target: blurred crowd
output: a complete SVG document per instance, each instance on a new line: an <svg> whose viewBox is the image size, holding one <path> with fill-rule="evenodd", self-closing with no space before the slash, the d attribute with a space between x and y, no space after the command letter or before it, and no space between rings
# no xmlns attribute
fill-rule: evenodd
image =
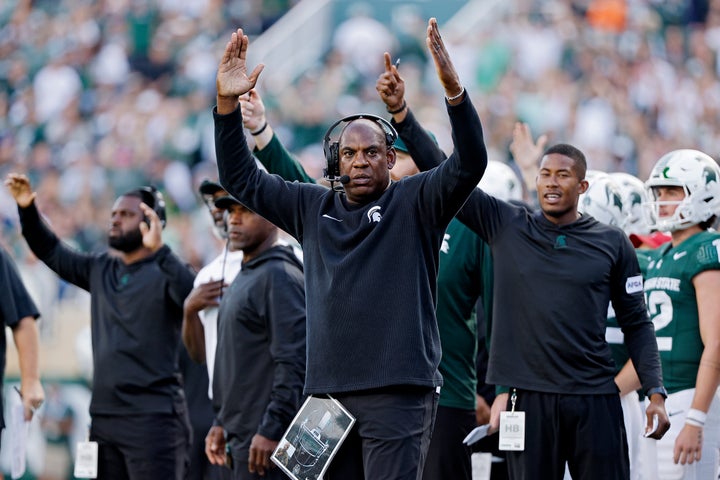
<svg viewBox="0 0 720 480"><path fill-rule="evenodd" d="M229 32L239 26L254 40L301 0L13 0L0 2L0 178L13 171L28 174L39 195L37 204L60 238L88 252L105 248L110 206L118 195L139 185L156 184L168 200L169 221L163 237L178 255L199 269L218 253L218 241L209 233L209 216L196 191L204 178L217 179L211 110L215 100L215 67ZM720 3L707 0L514 0L501 17L484 23L470 34L445 30L445 42L482 120L491 159L514 163L508 147L518 119L554 142L569 142L586 152L591 170L628 172L644 180L662 153L681 148L696 148L718 158L720 150ZM315 178L323 175L322 136L329 125L342 116L363 111L388 116L375 90L384 51L389 51L406 81L406 98L422 124L433 132L446 152L451 146L443 102L424 44L426 20L416 2L398 3L385 19L368 5L338 1L338 8L350 6L321 57L288 86L274 87L271 68L264 71L259 85L273 129ZM44 306L68 295L66 285L34 260L19 233L15 201L0 188L0 242L12 254L38 299L46 339L52 310ZM58 400L56 424L42 426L68 438L69 407Z"/></svg>
<svg viewBox="0 0 720 480"><path fill-rule="evenodd" d="M215 242L207 233L207 216L196 192L203 178L216 178L211 116L217 56L231 30L240 25L254 40L299 0L252 1L230 0L14 0L0 5L0 176L12 171L27 173L39 193L38 205L61 237L85 250L104 248L110 203L119 194L141 184L156 184L169 200L170 216L165 239L184 259L199 268L216 253ZM591 169L630 172L644 180L660 153L683 147L697 148L716 156L720 151L720 130L716 128L720 111L720 3L701 0L517 0L498 18L471 32L446 33L446 43L482 117L491 158L513 162L507 148L515 121L526 121L535 133L547 133L551 141L571 142L587 153ZM290 86L272 89L272 69L265 69L260 86L274 130L314 176L320 176L323 162L321 142L325 128L340 116L361 111L385 114L374 87L382 66L382 51L390 51L408 84L407 98L420 121L436 134L442 148L451 146L441 99L424 49L425 19L416 3L398 4L385 19L373 13L371 6L351 2L346 19L339 23L325 53ZM1 240L20 264L33 262L18 233L15 206L5 191L0 190Z"/></svg>
<svg viewBox="0 0 720 480"><path fill-rule="evenodd" d="M60 236L84 249L93 250L103 246L110 205L117 195L139 185L153 183L168 194L174 213L168 230L169 242L180 247L187 260L198 266L204 262L208 243L201 238L207 230L195 227L194 213L199 207L195 188L204 177L215 177L210 108L213 102L217 56L230 29L239 24L253 35L259 35L295 3L291 0L261 1L87 0L16 0L0 5L0 174L21 170L29 175L41 194L37 201ZM19 262L28 254L18 243L14 208L5 191L0 192L0 216L3 226L2 238Z"/></svg>

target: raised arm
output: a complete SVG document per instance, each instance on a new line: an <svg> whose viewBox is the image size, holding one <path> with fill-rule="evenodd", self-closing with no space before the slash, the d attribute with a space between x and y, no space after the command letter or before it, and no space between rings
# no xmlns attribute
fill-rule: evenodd
<svg viewBox="0 0 720 480"><path fill-rule="evenodd" d="M246 94L241 96L239 101L241 109L244 127L250 132L255 141L254 155L270 173L277 174L287 181L297 181L303 183L316 183L316 180L308 175L299 161L290 154L275 134L265 115L265 107L261 97L256 89L252 89Z"/></svg>
<svg viewBox="0 0 720 480"><path fill-rule="evenodd" d="M431 53L440 82L445 91L445 96L449 105L453 106L458 105L464 101L467 95L465 89L462 85L439 31L436 18L431 18L428 23L426 41L426 45Z"/></svg>
<svg viewBox="0 0 720 480"><path fill-rule="evenodd" d="M277 176L267 174L258 168L245 140L240 110L238 106L238 97L247 93L253 88L262 69L261 64L248 76L245 62L248 45L248 39L239 28L228 43L218 69L216 80L217 86L217 108L214 115L215 127L215 144L220 182L229 193L260 215L300 240L304 226L302 203L312 201L326 191L323 187L286 182Z"/></svg>
<svg viewBox="0 0 720 480"><path fill-rule="evenodd" d="M439 194L442 198L442 202L425 205L429 220L436 218L444 221L455 215L477 185L483 174L487 165L487 152L484 141L482 127L478 114L461 83L439 33L436 20L432 17L428 24L426 41L435 65L437 74L446 96L446 106L450 120L454 149L452 155L436 169L426 172L427 190L433 203ZM422 155L414 144L415 150L410 152L414 159Z"/></svg>
<svg viewBox="0 0 720 480"><path fill-rule="evenodd" d="M237 107L238 98L251 90L256 84L260 74L264 68L263 64L257 65L250 75L247 74L247 66L246 62L249 39L239 28L232 36L226 47L218 68L216 79L217 97L217 112L221 115L226 115L233 112Z"/></svg>
<svg viewBox="0 0 720 480"><path fill-rule="evenodd" d="M23 235L34 254L64 280L86 290L90 289L89 280L90 270L94 257L77 251L63 244L59 239L42 220L35 204L36 192L32 191L29 179L25 175L10 173L7 177L5 183L17 204Z"/></svg>
<svg viewBox="0 0 720 480"><path fill-rule="evenodd" d="M397 65L393 64L390 54L385 52L384 56L385 62L385 71L380 74L376 83L376 89L381 99L385 103L387 111L392 115L392 122L401 138L408 148L409 154L420 171L430 170L443 162L446 156L425 129L423 129L410 110L405 97L405 83L399 73Z"/></svg>

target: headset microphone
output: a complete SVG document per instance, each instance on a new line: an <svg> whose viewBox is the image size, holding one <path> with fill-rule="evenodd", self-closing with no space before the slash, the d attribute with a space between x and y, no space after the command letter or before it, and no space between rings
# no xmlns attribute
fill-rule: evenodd
<svg viewBox="0 0 720 480"><path fill-rule="evenodd" d="M344 185L350 182L350 177L347 175L343 175L339 177L338 181L342 184Z"/></svg>

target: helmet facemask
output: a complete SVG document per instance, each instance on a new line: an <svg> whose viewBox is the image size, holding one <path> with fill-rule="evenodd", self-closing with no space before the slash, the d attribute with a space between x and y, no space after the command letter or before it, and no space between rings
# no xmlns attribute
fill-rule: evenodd
<svg viewBox="0 0 720 480"><path fill-rule="evenodd" d="M720 211L720 168L712 158L701 152L693 150L678 150L669 153L661 158L654 168L646 184L648 200L643 206L646 221L651 229L669 232L686 229L704 222ZM657 191L658 187L681 187L685 194L683 199L679 201L660 201L657 197ZM661 206L676 206L674 213L668 216L660 216L660 210Z"/></svg>

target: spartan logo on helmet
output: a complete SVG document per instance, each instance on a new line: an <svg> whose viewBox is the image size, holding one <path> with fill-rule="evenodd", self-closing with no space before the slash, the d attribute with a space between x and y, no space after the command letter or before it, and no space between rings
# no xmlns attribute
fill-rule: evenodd
<svg viewBox="0 0 720 480"><path fill-rule="evenodd" d="M684 229L705 222L720 212L720 167L711 157L700 151L688 149L682 149L669 152L658 160L645 184L648 200L644 205L644 214L649 227L662 231L672 231ZM682 187L685 193L685 198L678 202L670 201L659 201L656 195L658 187L670 187ZM660 217L659 210L661 205L677 205L673 215Z"/></svg>
<svg viewBox="0 0 720 480"><path fill-rule="evenodd" d="M494 160L489 160L484 174L478 185L479 188L488 194L503 201L511 201L509 200L521 201L523 197L523 190L521 182L513 169L508 165L502 162Z"/></svg>
<svg viewBox="0 0 720 480"><path fill-rule="evenodd" d="M623 172L614 172L609 174L616 184L620 187L625 218L622 227L626 234L646 235L650 233L643 214L643 205L647 199L646 194L645 186L642 180L633 175Z"/></svg>
<svg viewBox="0 0 720 480"><path fill-rule="evenodd" d="M623 226L625 218L622 198L621 189L609 175L598 171L589 171L585 178L590 178L588 190L581 195L578 206L578 210L582 213L593 217L600 222L605 224L619 227Z"/></svg>

